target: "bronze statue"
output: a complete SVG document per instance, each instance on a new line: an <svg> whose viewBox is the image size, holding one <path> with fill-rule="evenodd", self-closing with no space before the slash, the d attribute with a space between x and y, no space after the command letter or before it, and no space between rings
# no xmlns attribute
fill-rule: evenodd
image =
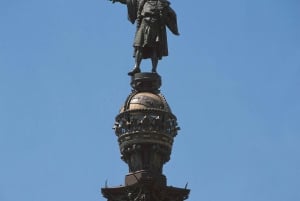
<svg viewBox="0 0 300 201"><path fill-rule="evenodd" d="M134 49L135 65L132 71L127 74L132 76L136 73L140 73L140 66L142 59L151 58L152 64L152 72L156 73L158 62L164 56L168 56L168 51L166 29L167 26L174 35L179 35L177 24L177 20L175 11L170 7L170 2L166 0L109 0L114 3L119 2L127 5L128 11L128 19L133 25L136 21L137 29L133 45Z"/></svg>

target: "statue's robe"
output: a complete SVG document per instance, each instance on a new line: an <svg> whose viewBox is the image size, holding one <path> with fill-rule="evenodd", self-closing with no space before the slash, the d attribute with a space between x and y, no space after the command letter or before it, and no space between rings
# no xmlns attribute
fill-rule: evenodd
<svg viewBox="0 0 300 201"><path fill-rule="evenodd" d="M160 59L164 56L168 56L168 47L167 42L166 25L175 35L179 35L177 25L177 21L176 14L173 9L169 5L171 4L165 0L126 0L128 11L128 19L133 23L137 21L137 29L133 45L136 52L139 48L142 52L143 58L151 58L155 50L155 52L157 57Z"/></svg>

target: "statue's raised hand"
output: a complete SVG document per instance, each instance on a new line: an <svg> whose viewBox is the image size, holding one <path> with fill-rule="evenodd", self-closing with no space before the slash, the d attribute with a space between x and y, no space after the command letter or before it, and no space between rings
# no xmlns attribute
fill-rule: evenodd
<svg viewBox="0 0 300 201"><path fill-rule="evenodd" d="M110 0L108 1L112 1L112 3L118 2L124 4L126 4L126 0Z"/></svg>

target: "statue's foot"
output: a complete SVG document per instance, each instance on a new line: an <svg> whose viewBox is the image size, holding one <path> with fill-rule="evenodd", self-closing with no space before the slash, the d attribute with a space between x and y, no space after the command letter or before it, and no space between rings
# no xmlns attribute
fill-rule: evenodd
<svg viewBox="0 0 300 201"><path fill-rule="evenodd" d="M136 67L135 68L127 74L130 76L133 76L134 74L142 72L140 70L140 68Z"/></svg>
<svg viewBox="0 0 300 201"><path fill-rule="evenodd" d="M157 73L157 70L153 68L152 69L152 73Z"/></svg>

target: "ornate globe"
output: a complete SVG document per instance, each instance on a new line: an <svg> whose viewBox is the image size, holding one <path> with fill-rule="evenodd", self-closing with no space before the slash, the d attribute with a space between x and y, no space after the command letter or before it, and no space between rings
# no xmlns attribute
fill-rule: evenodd
<svg viewBox="0 0 300 201"><path fill-rule="evenodd" d="M137 93L132 93L127 99L123 107L122 107L120 112L122 112L132 110L154 109L159 110L163 110L163 111L171 113L171 110L163 95L161 93L141 92L135 92Z"/></svg>

